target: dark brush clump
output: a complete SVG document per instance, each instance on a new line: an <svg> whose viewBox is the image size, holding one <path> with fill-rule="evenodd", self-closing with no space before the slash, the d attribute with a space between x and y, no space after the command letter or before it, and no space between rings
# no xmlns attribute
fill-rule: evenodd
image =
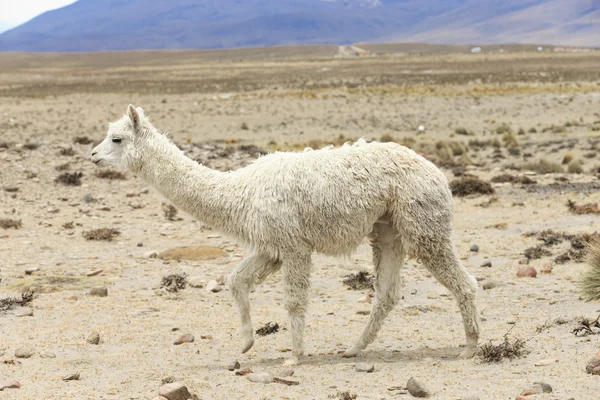
<svg viewBox="0 0 600 400"><path fill-rule="evenodd" d="M346 275L346 279L343 280L343 284L349 287L349 289L356 290L360 290L367 289L374 290L373 283L373 276L369 272L365 271L360 271L355 274Z"/></svg>
<svg viewBox="0 0 600 400"><path fill-rule="evenodd" d="M81 178L84 174L81 172L77 172L69 173L71 172L66 172L56 177L55 182L63 184L67 186L80 186L81 184Z"/></svg>
<svg viewBox="0 0 600 400"><path fill-rule="evenodd" d="M168 275L163 277L161 283L161 288L165 288L168 292L175 293L186 288L188 280L187 279L187 274L182 273L180 274L174 274Z"/></svg>
<svg viewBox="0 0 600 400"><path fill-rule="evenodd" d="M173 221L177 220L177 214L178 210L172 205L166 203L162 203L162 207L163 213L166 219Z"/></svg>
<svg viewBox="0 0 600 400"><path fill-rule="evenodd" d="M353 400L357 399L358 395L352 392L346 391L340 392L342 391L338 391L336 394L332 394L328 395L328 399L347 400Z"/></svg>
<svg viewBox="0 0 600 400"><path fill-rule="evenodd" d="M66 148L61 148L58 154L61 156L73 156L75 155L75 151L70 147Z"/></svg>
<svg viewBox="0 0 600 400"><path fill-rule="evenodd" d="M527 185L532 184L536 184L537 182L526 176L516 176L508 174L501 174L503 175L496 176L491 179L491 182L498 183L507 183L523 184Z"/></svg>
<svg viewBox="0 0 600 400"><path fill-rule="evenodd" d="M591 214L600 214L600 210L597 203L590 203L582 205L577 205L573 200L568 200L567 205L569 211L573 213L578 215Z"/></svg>
<svg viewBox="0 0 600 400"><path fill-rule="evenodd" d="M98 228L100 229L95 229L88 231L83 232L83 235L86 240L107 241L112 241L116 236L120 235L120 231L116 229L112 228Z"/></svg>
<svg viewBox="0 0 600 400"><path fill-rule="evenodd" d="M279 328L279 324L275 322L268 322L262 327L256 330L256 334L260 336L264 336L278 332Z"/></svg>
<svg viewBox="0 0 600 400"><path fill-rule="evenodd" d="M450 182L450 188L454 196L463 197L472 194L491 194L495 193L495 192L490 183L477 178L472 176L466 176L454 180Z"/></svg>
<svg viewBox="0 0 600 400"><path fill-rule="evenodd" d="M524 251L524 255L527 259L532 260L540 259L540 258L552 255L552 253L551 252L540 245L537 246L528 248Z"/></svg>
<svg viewBox="0 0 600 400"><path fill-rule="evenodd" d="M22 221L20 220L6 219L0 219L0 227L4 229L7 229L12 228L17 229L22 227Z"/></svg>
<svg viewBox="0 0 600 400"><path fill-rule="evenodd" d="M77 144L86 145L92 143L92 140L86 136L78 136L73 139L73 142Z"/></svg>
<svg viewBox="0 0 600 400"><path fill-rule="evenodd" d="M30 303L34 298L34 292L30 291L22 293L20 298L10 297L0 298L0 311L7 311L17 306L24 306Z"/></svg>
<svg viewBox="0 0 600 400"><path fill-rule="evenodd" d="M525 341L516 338L513 342L509 341L507 336L505 336L504 341L499 344L493 344L491 341L481 346L479 350L478 355L485 363L497 363L506 358L511 359L523 357L529 353L525 348Z"/></svg>
<svg viewBox="0 0 600 400"><path fill-rule="evenodd" d="M101 179L116 180L126 180L126 175L119 171L109 170L111 169L107 170L100 170L95 173L95 176Z"/></svg>

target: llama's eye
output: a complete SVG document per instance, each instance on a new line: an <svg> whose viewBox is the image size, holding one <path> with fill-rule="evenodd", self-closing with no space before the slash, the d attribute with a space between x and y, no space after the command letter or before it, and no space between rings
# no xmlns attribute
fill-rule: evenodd
<svg viewBox="0 0 600 400"><path fill-rule="evenodd" d="M120 138L113 138L112 141L114 143L119 143L123 140Z"/></svg>

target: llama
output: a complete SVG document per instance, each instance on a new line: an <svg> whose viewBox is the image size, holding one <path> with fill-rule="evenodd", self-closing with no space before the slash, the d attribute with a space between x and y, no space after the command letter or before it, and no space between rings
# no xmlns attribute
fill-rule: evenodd
<svg viewBox="0 0 600 400"><path fill-rule="evenodd" d="M214 171L190 159L152 125L141 109L130 105L125 116L110 125L105 140L92 150L91 160L98 166L112 165L128 169L144 179L178 207L198 219L248 244L249 252L229 276L228 283L241 321L243 341L242 354L254 345L254 334L250 314L249 291L277 270L283 271L284 305L290 320L292 354L286 365L296 365L303 354L305 319L308 303L312 252L330 255L350 255L367 236L373 251L375 298L367 325L358 340L342 356L354 357L375 339L386 317L399 300L401 266L407 256L419 259L436 279L452 292L459 306L466 335L466 346L462 357L471 357L476 353L479 331L475 301L477 282L461 265L452 241L452 196L445 177L433 164L411 150L394 143L368 143L363 140L337 148L300 152L278 152L261 157L247 167L228 172Z"/></svg>

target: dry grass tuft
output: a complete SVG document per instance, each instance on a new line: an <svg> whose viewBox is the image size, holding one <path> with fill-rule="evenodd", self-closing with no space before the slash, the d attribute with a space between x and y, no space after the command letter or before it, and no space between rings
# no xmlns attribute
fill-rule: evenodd
<svg viewBox="0 0 600 400"><path fill-rule="evenodd" d="M120 231L116 229L112 228L98 228L100 229L95 229L88 231L84 231L83 234L86 240L107 241L112 241L116 236L120 235Z"/></svg>
<svg viewBox="0 0 600 400"><path fill-rule="evenodd" d="M493 177L490 182L499 183L505 183L510 182L508 183L523 184L527 185L531 184L535 184L538 183L534 180L526 176L516 176L508 174L504 174Z"/></svg>
<svg viewBox="0 0 600 400"><path fill-rule="evenodd" d="M573 200L568 200L567 205L569 211L573 213L578 215L591 214L600 214L600 210L598 207L598 203L590 203L582 205L577 205Z"/></svg>
<svg viewBox="0 0 600 400"><path fill-rule="evenodd" d="M457 179L450 182L450 188L454 196L463 197L472 194L494 194L495 192L490 183L482 180L471 176L467 176Z"/></svg>
<svg viewBox="0 0 600 400"><path fill-rule="evenodd" d="M562 162L563 165L569 164L574 158L574 157L573 153L569 152L564 155Z"/></svg>
<svg viewBox="0 0 600 400"><path fill-rule="evenodd" d="M77 144L86 145L91 144L93 141L89 138L86 136L78 136L73 139L73 142Z"/></svg>
<svg viewBox="0 0 600 400"><path fill-rule="evenodd" d="M63 184L67 186L80 186L81 184L81 177L83 176L83 172L74 172L72 173L66 172L56 177L55 182Z"/></svg>
<svg viewBox="0 0 600 400"><path fill-rule="evenodd" d="M22 221L20 220L6 219L0 219L0 227L4 229L15 228L13 229L18 229L22 227Z"/></svg>
<svg viewBox="0 0 600 400"><path fill-rule="evenodd" d="M360 290L367 289L374 290L373 283L373 276L369 272L365 271L360 271L355 274L345 275L346 279L342 280L344 285L348 286L349 289L356 290Z"/></svg>
<svg viewBox="0 0 600 400"><path fill-rule="evenodd" d="M522 166L523 169L528 170L534 171L540 174L557 173L563 173L564 171L563 167L556 163L549 162L544 159L537 162L527 163Z"/></svg>
<svg viewBox="0 0 600 400"><path fill-rule="evenodd" d="M582 164L580 161L574 161L576 162L571 162L568 166L568 170L567 168L568 173L577 174L582 174L584 171Z"/></svg>
<svg viewBox="0 0 600 400"><path fill-rule="evenodd" d="M332 394L328 395L328 399L347 400L353 400L357 399L358 395L352 392L346 391L340 392L342 391L338 391L336 394Z"/></svg>
<svg viewBox="0 0 600 400"><path fill-rule="evenodd" d="M275 333L279 331L279 324L275 322L268 322L262 327L256 330L256 334L260 336L264 336Z"/></svg>
<svg viewBox="0 0 600 400"><path fill-rule="evenodd" d="M61 148L58 153L61 156L73 156L75 155L75 151L70 147L66 148Z"/></svg>
<svg viewBox="0 0 600 400"><path fill-rule="evenodd" d="M478 355L485 363L497 363L506 358L511 359L523 357L529 353L525 348L525 341L520 339L515 339L513 342L509 341L508 336L509 331L504 336L504 340L499 344L493 344L492 341L481 346L479 350Z"/></svg>
<svg viewBox="0 0 600 400"><path fill-rule="evenodd" d="M160 288L165 288L168 292L175 293L186 288L188 280L187 279L187 274L183 273L179 274L173 274L162 277Z"/></svg>
<svg viewBox="0 0 600 400"><path fill-rule="evenodd" d="M116 171L108 169L109 170L100 170L96 171L95 176L101 179L116 180L125 180L127 179L125 174L119 171Z"/></svg>
<svg viewBox="0 0 600 400"><path fill-rule="evenodd" d="M588 269L584 273L580 285L580 290L583 301L591 301L600 300L600 239L596 239L589 242L586 247L587 252L586 261L588 265Z"/></svg>
<svg viewBox="0 0 600 400"><path fill-rule="evenodd" d="M172 205L166 203L162 203L162 207L163 213L166 219L173 221L177 220L177 216L178 210Z"/></svg>
<svg viewBox="0 0 600 400"><path fill-rule="evenodd" d="M528 248L524 251L524 255L527 259L531 260L540 259L540 258L552 255L552 253L548 250L544 248L540 245L537 246Z"/></svg>
<svg viewBox="0 0 600 400"><path fill-rule="evenodd" d="M7 311L17 306L24 306L30 303L34 298L34 292L30 291L22 293L20 298L9 297L1 298L0 301L0 312Z"/></svg>

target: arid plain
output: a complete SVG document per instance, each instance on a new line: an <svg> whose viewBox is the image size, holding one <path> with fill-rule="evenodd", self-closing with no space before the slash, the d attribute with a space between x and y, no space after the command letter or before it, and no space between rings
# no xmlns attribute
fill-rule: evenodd
<svg viewBox="0 0 600 400"><path fill-rule="evenodd" d="M78 54L33 54L3 53L0 57L0 221L0 299L18 297L30 289L35 294L18 305L5 300L0 322L0 387L16 380L21 388L0 390L0 399L152 399L165 379L181 382L199 399L409 399L404 387L412 376L422 383L435 399L513 399L539 381L551 385L553 392L529 395L529 399L597 399L600 379L585 372L586 362L600 350L600 335L573 332L584 317L593 320L600 314L600 303L581 301L578 284L585 269L580 242L599 230L600 168L600 51L579 52L537 51L535 46L493 46L473 55L466 46L384 45L363 47L376 55L336 59L336 46L288 47L218 51L178 51ZM367 241L347 260L315 255L306 338L307 358L285 379L299 384L255 383L227 368L236 358L242 367L281 376L290 345L280 274L273 275L250 295L255 330L271 321L280 324L279 332L257 337L253 350L242 356L238 318L226 285L217 292L205 290L210 280L222 281L246 252L238 242L167 206L165 199L135 175L99 169L88 160L92 147L104 138L108 123L121 117L130 103L142 107L158 129L165 130L186 155L208 166L225 171L242 167L265 152L314 148L359 139L394 141L409 146L438 164L455 186L455 243L465 266L479 281L477 302L481 319L481 344L523 340L525 355L496 363L456 357L465 338L455 299L414 259L403 268L403 299L390 316L377 340L355 359L343 359L339 353L357 339L368 318L370 289L350 290L343 282L349 274L372 270L370 247ZM176 292L160 286L164 276L186 273L187 287ZM523 266L535 267L537 278L516 277ZM95 240L101 228L114 229L112 240ZM204 246L172 255L162 252L183 246ZM374 373L357 372L355 363L373 364ZM178 336L192 333L194 342L175 345ZM96 287L107 287L106 298L89 294ZM74 373L79 379L63 380Z"/></svg>

